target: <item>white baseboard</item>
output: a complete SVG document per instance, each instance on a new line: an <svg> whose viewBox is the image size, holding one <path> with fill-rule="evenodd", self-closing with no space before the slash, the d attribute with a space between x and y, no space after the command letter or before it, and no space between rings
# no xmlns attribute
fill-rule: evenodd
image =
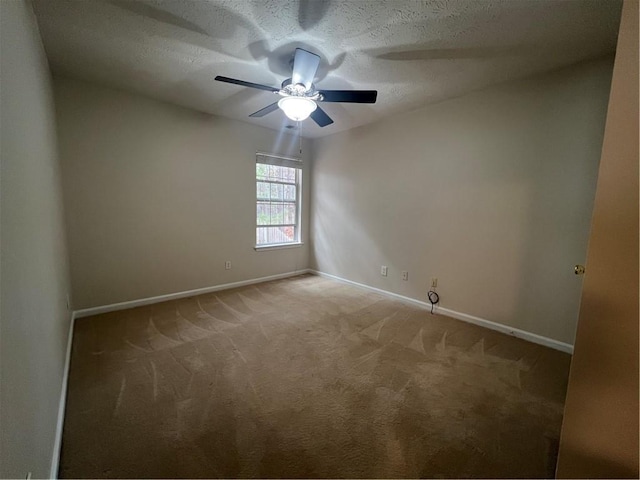
<svg viewBox="0 0 640 480"><path fill-rule="evenodd" d="M107 305L78 310L74 312L75 318L79 318L126 309L158 303L193 296L234 288L301 275L310 272L308 268L295 271L241 281L174 293Z"/></svg>
<svg viewBox="0 0 640 480"><path fill-rule="evenodd" d="M435 310L439 313L459 320L503 333L534 343L567 353L573 354L573 345L562 342L546 337L477 317L438 306ZM431 304L423 301L408 297L360 283L345 279L341 277L310 269L310 273L360 287L398 299L427 309L431 309Z"/></svg>
<svg viewBox="0 0 640 480"><path fill-rule="evenodd" d="M70 361L75 320L76 317L75 312L72 313L70 322L63 374L61 392L59 403L57 422L55 434L54 445L49 478L54 479L58 478L58 474L63 430L66 404L68 379L69 375Z"/></svg>
<svg viewBox="0 0 640 480"><path fill-rule="evenodd" d="M363 284L312 269L303 269L275 275L180 292L102 306L78 310L72 313L69 331L63 376L53 454L50 472L50 478L57 478L59 466L69 371L75 319L79 318L177 299L223 290L311 273L389 296L408 303L427 309L432 308L429 303ZM441 307L437 307L437 312L453 318L503 333L528 341L555 349L569 354L573 354L573 345L565 343L518 329L467 314Z"/></svg>

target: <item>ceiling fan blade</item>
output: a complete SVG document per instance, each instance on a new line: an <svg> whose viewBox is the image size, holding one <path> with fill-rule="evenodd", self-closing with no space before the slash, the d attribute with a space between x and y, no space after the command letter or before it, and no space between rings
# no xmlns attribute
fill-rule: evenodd
<svg viewBox="0 0 640 480"><path fill-rule="evenodd" d="M255 112L248 116L251 117L262 117L276 110L278 110L278 102L276 102Z"/></svg>
<svg viewBox="0 0 640 480"><path fill-rule="evenodd" d="M327 102L363 103L375 103L377 98L377 90L318 90L322 95L322 101Z"/></svg>
<svg viewBox="0 0 640 480"><path fill-rule="evenodd" d="M324 127L333 123L334 123L332 119L318 106L311 114L310 116L320 127Z"/></svg>
<svg viewBox="0 0 640 480"><path fill-rule="evenodd" d="M292 84L303 84L307 90L310 89L316 74L320 60L319 56L300 48L296 48L293 67Z"/></svg>
<svg viewBox="0 0 640 480"><path fill-rule="evenodd" d="M222 76L216 76L215 79L217 81L229 83L248 87L253 88L259 89L276 93L280 91L280 89L259 84L240 80Z"/></svg>

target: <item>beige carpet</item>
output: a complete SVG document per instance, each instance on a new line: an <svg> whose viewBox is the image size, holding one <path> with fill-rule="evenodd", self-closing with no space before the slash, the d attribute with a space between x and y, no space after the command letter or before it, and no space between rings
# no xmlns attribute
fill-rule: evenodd
<svg viewBox="0 0 640 480"><path fill-rule="evenodd" d="M308 275L76 320L60 472L62 477L324 477L493 477L553 477L570 356L426 311L379 294L318 277Z"/></svg>

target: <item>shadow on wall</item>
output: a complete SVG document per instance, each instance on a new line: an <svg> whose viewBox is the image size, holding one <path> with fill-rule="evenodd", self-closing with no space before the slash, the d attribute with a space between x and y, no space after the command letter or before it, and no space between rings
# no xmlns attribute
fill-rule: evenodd
<svg viewBox="0 0 640 480"><path fill-rule="evenodd" d="M469 120L467 136L473 147L460 147L458 141L445 136L446 127L435 125L422 134L418 142L414 132L385 123L373 132L367 127L346 132L319 162L314 172L314 185L323 194L314 196L314 251L319 269L352 279L361 272L357 281L378 284L380 264L388 265L392 271L411 270L412 282L401 286L414 289L408 295L421 299L431 273L440 273L445 279L440 291L477 291L479 296L486 287L481 277L489 277L500 289L500 302L495 306L501 317L511 315L516 307L526 240L524 230L528 214L533 210L530 187L509 161L485 166L478 158L491 155L492 144L485 141L486 133L482 121ZM488 260L507 257L513 260L484 270L475 267L480 260L478 252L495 251L496 236L502 243L502 248ZM384 136L393 140L371 151L366 149L371 136ZM511 227L496 230L495 225L501 221ZM394 149L403 147L402 158L396 158ZM433 150L425 154L425 145L431 145Z"/></svg>
<svg viewBox="0 0 640 480"><path fill-rule="evenodd" d="M340 276L355 281L366 283L367 278L359 275L345 275L354 261L359 266L368 266L374 269L373 274L377 272L377 260L386 258L374 240L368 233L367 228L359 223L360 216L354 209L356 202L338 195L314 196L313 213L313 244L311 250L315 266L319 271ZM355 191L353 186L348 178L338 175L332 175L313 171L315 188L333 189L344 194ZM336 225L340 225L341 232L349 238L349 246L345 249L342 240L332 233Z"/></svg>
<svg viewBox="0 0 640 480"><path fill-rule="evenodd" d="M603 85L609 90L613 58L602 62L611 66L608 74L590 78L572 71L564 79L554 74L559 81L551 86L561 99L558 103L541 102L535 106L535 122L529 129L531 142L527 148L534 154L527 167L530 190L525 236L526 246L521 265L524 281L517 300L519 305L527 305L532 317L544 330L552 331L561 319L564 326L561 333L567 343L574 344L582 289L583 277L574 275L574 264L585 264L598 172L599 158L602 146L608 98L599 87ZM542 98L543 81L540 91L535 91L532 100L538 95ZM569 124L574 131L567 134ZM592 94L587 97L580 91Z"/></svg>
<svg viewBox="0 0 640 480"><path fill-rule="evenodd" d="M314 256L320 270L422 300L431 276L439 277L439 291L446 307L567 343L573 343L582 281L573 274L572 265L584 262L593 200L611 70L609 61L601 60L520 81L512 82L316 141L314 163ZM395 273L382 281L379 266L388 265ZM410 269L410 282L401 282L396 273Z"/></svg>

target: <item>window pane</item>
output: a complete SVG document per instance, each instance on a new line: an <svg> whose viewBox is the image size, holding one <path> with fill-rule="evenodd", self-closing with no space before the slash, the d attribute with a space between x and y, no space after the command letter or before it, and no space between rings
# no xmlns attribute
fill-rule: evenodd
<svg viewBox="0 0 640 480"><path fill-rule="evenodd" d="M292 168L285 168L284 173L283 171L283 176L286 182L291 183L295 183L296 179L296 170Z"/></svg>
<svg viewBox="0 0 640 480"><path fill-rule="evenodd" d="M256 166L256 176L257 180L261 180L272 181L295 184L296 182L296 168L284 167L272 165L261 164L257 163Z"/></svg>
<svg viewBox="0 0 640 480"><path fill-rule="evenodd" d="M284 186L280 184L272 184L270 185L271 189L271 200L280 200L280 201L284 200Z"/></svg>
<svg viewBox="0 0 640 480"><path fill-rule="evenodd" d="M282 167L271 165L269 167L269 176L271 180L278 180L281 176L281 169Z"/></svg>
<svg viewBox="0 0 640 480"><path fill-rule="evenodd" d="M288 224L295 224L296 222L296 208L295 204L285 204L284 209L284 221L281 223Z"/></svg>
<svg viewBox="0 0 640 480"><path fill-rule="evenodd" d="M284 188L284 198L285 200L294 201L296 200L296 186L294 185L285 185Z"/></svg>
<svg viewBox="0 0 640 480"><path fill-rule="evenodd" d="M270 184L262 182L257 182L257 198L260 199L269 199L270 197Z"/></svg>
<svg viewBox="0 0 640 480"><path fill-rule="evenodd" d="M258 245L282 243L290 243L295 241L295 231L294 227L259 227L255 230L257 234L256 241Z"/></svg>
<svg viewBox="0 0 640 480"><path fill-rule="evenodd" d="M259 201L257 204L257 225L281 225L285 224L290 225L295 225L297 222L297 210L295 204L276 202L265 202Z"/></svg>
<svg viewBox="0 0 640 480"><path fill-rule="evenodd" d="M265 202L257 202L257 225L270 225L270 207L269 203Z"/></svg>
<svg viewBox="0 0 640 480"><path fill-rule="evenodd" d="M268 174L268 165L256 163L256 178L259 179L263 179L267 178Z"/></svg>
<svg viewBox="0 0 640 480"><path fill-rule="evenodd" d="M286 223L284 220L284 204L280 203L271 203L271 219L270 224L274 225Z"/></svg>

